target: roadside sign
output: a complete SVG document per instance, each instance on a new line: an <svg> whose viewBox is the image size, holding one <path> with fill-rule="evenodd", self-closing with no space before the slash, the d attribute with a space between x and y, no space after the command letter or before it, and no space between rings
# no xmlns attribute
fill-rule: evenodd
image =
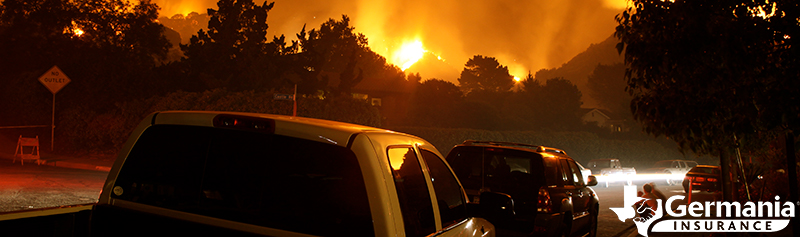
<svg viewBox="0 0 800 237"><path fill-rule="evenodd" d="M67 84L71 81L56 65L49 70L39 77L39 81L46 87L54 94L55 94L60 90Z"/></svg>
<svg viewBox="0 0 800 237"><path fill-rule="evenodd" d="M292 94L279 94L275 93L273 97L274 100L294 100L294 95Z"/></svg>
<svg viewBox="0 0 800 237"><path fill-rule="evenodd" d="M294 94L281 94L277 93L273 95L273 99L276 100L289 100L293 101L293 109L292 116L297 116L297 102L296 98L297 92L297 86L295 83Z"/></svg>
<svg viewBox="0 0 800 237"><path fill-rule="evenodd" d="M50 149L52 152L54 145L54 135L55 105L55 96L57 92L61 90L64 86L70 82L70 80L57 66L53 66L53 67L43 74L38 80L46 87L51 91L53 95L51 133L51 145Z"/></svg>

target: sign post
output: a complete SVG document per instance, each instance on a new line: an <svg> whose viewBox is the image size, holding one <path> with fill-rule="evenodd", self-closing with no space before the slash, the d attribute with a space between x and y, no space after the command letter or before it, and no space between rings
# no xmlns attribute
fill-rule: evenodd
<svg viewBox="0 0 800 237"><path fill-rule="evenodd" d="M71 81L57 66L53 66L53 67L43 74L38 80L46 87L52 92L53 96L52 117L51 124L51 145L50 150L53 151L54 141L54 135L55 103L55 94L63 88L67 84Z"/></svg>
<svg viewBox="0 0 800 237"><path fill-rule="evenodd" d="M296 117L297 115L297 97L296 99L297 93L297 84L295 84L294 91L294 93L292 97L293 103L293 116Z"/></svg>
<svg viewBox="0 0 800 237"><path fill-rule="evenodd" d="M297 85L295 85L294 94L277 94L277 93L273 95L273 99L276 100L292 100L293 102L293 109L292 116L297 116L297 97L296 99L297 93Z"/></svg>

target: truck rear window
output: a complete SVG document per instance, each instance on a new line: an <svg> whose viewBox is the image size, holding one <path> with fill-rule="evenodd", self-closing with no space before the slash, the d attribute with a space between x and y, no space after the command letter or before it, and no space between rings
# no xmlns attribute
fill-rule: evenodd
<svg viewBox="0 0 800 237"><path fill-rule="evenodd" d="M346 148L324 143L271 134L204 127L169 125L158 125L147 129L137 141L126 160L115 184L123 189L121 194L115 198L192 213L262 226L310 234L327 236L345 233L358 236L369 236L374 235L365 187L358 162L353 152Z"/></svg>

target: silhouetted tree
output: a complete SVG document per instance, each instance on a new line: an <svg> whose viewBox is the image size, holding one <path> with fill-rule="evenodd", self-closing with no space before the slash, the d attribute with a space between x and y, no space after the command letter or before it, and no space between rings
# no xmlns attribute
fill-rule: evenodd
<svg viewBox="0 0 800 237"><path fill-rule="evenodd" d="M347 93L359 82L357 68L362 68L356 63L369 55L370 51L367 46L367 38L362 34L354 32L354 27L349 25L350 18L343 14L341 22L331 19L321 25L319 29L313 29L306 33L305 28L297 35L300 47L300 64L302 69L307 71L303 77L305 86L312 86L311 91L327 89L329 75L338 75L338 82L337 91Z"/></svg>
<svg viewBox="0 0 800 237"><path fill-rule="evenodd" d="M629 66L626 75L629 91L633 97L631 106L635 119L641 122L648 133L658 136L663 135L675 140L683 148L706 154L719 155L724 174L728 174L730 160L727 155L736 144L752 139L762 139L764 132L778 132L787 134L787 153L792 201L797 200L794 145L792 132L800 127L800 87L797 50L793 43L800 35L800 27L797 23L800 8L795 1L752 1L657 1L635 0L631 7L616 17L619 24L615 34L621 41L617 49L625 53L625 63ZM725 187L730 187L730 179L727 175L723 177ZM730 198L730 188L725 188L725 197ZM763 9L763 15L756 14Z"/></svg>
<svg viewBox="0 0 800 237"><path fill-rule="evenodd" d="M464 101L463 95L461 91L456 85L451 82L434 78L422 82L417 89L412 98L408 118L413 125L439 127L455 127L464 124L459 121L464 117L459 115L458 109Z"/></svg>
<svg viewBox="0 0 800 237"><path fill-rule="evenodd" d="M468 61L458 80L460 88L468 95L468 94L481 91L495 93L507 92L512 88L514 83L513 76L510 75L506 66L500 65L498 61L493 57L485 57L481 55L476 55Z"/></svg>
<svg viewBox="0 0 800 237"><path fill-rule="evenodd" d="M529 107L534 114L531 118L537 126L544 127L555 130L573 130L580 127L581 123L579 114L582 103L582 94L576 85L560 77L549 79L543 83L535 79L529 75L523 82L523 93Z"/></svg>
<svg viewBox="0 0 800 237"><path fill-rule="evenodd" d="M265 2L261 5L257 5L251 0L221 0L217 3L218 9L208 9L209 22L207 31L200 30L197 35L192 37L189 44L181 46L187 56L186 61L189 65L192 78L207 84L209 88L222 87L228 87L235 91L257 88L267 89L276 87L272 80L278 73L275 66L271 64L276 54L276 48L267 39L267 16L274 4Z"/></svg>

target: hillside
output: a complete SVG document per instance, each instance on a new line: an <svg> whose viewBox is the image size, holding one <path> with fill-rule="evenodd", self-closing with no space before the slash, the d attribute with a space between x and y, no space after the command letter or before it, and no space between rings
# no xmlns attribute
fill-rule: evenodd
<svg viewBox="0 0 800 237"><path fill-rule="evenodd" d="M583 103L582 107L587 108L597 107L597 103L587 94L589 94L587 85L588 77L593 71L598 64L610 65L623 62L623 57L617 52L616 47L618 39L612 35L601 43L590 45L587 50L577 55L569 61L556 68L538 70L533 77L541 81L557 77L562 77L570 81L577 86L583 95Z"/></svg>

